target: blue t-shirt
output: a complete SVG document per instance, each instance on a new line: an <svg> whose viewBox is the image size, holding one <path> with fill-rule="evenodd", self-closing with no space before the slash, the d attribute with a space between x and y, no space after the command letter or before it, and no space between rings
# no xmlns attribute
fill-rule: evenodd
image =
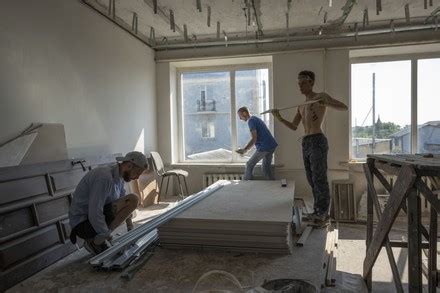
<svg viewBox="0 0 440 293"><path fill-rule="evenodd" d="M264 122L259 118L255 116L251 116L248 121L248 124L250 131L255 130L256 130L257 134L257 140L255 144L257 150L260 151L271 151L275 149L278 145L276 141L270 132L270 131Z"/></svg>

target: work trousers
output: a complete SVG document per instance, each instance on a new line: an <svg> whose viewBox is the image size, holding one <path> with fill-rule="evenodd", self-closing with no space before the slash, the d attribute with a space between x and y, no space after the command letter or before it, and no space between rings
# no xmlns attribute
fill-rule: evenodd
<svg viewBox="0 0 440 293"><path fill-rule="evenodd" d="M312 189L314 200L314 211L320 214L324 214L328 213L330 202L330 194L327 176L327 165L328 143L327 139L322 133L305 136L302 141L303 158L306 174L308 182Z"/></svg>
<svg viewBox="0 0 440 293"><path fill-rule="evenodd" d="M262 171L266 179L270 180L274 180L274 176L272 171L271 164L272 159L275 149L268 151L260 151L256 150L255 152L247 162L246 165L244 180L252 180L253 178L253 170L256 164L261 160L262 160Z"/></svg>

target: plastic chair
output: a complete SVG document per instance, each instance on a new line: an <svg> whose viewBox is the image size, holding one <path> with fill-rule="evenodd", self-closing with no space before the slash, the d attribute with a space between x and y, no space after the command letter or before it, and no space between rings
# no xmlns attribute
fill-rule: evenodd
<svg viewBox="0 0 440 293"><path fill-rule="evenodd" d="M164 179L167 178L167 184L165 194L167 194L169 185L170 177L175 176L179 185L180 192L183 199L185 196L182 183L180 179L181 176L185 185L186 192L186 196L189 196L186 178L189 174L186 170L177 169L165 170L163 162L161 157L159 153L155 152L151 152L150 154L153 161L154 165L157 175L161 177L161 180L158 199L159 202L161 196L163 183Z"/></svg>

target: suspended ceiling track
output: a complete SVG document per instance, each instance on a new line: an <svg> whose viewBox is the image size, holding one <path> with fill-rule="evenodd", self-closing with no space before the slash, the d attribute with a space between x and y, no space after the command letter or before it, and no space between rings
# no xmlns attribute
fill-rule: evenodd
<svg viewBox="0 0 440 293"><path fill-rule="evenodd" d="M400 27L395 25L399 20L391 21L389 27L385 28L366 29L358 30L357 24L351 24L355 31L350 31L334 33L324 33L328 26L323 26L319 28L311 28L314 34L303 35L299 35L295 33L290 33L287 37L285 32L278 35L264 37L260 35L259 37L254 39L239 37L233 38L225 36L224 40L213 37L211 38L207 37L208 41L199 40L186 42L174 42L165 38L160 45L157 40L152 40L143 34L137 31L137 27L131 26L113 14L109 13L106 7L96 7L89 3L90 0L79 0L84 4L96 11L151 48L158 51L179 49L209 47L218 47L238 45L251 45L267 43L281 43L301 41L308 41L347 38L357 38L361 36L369 36L383 34L391 34L403 32L411 32L429 30L438 30L438 23L437 18L432 17L433 24L415 24L402 26ZM143 0L151 8L153 4L151 0ZM181 33L181 29L178 27L179 33Z"/></svg>

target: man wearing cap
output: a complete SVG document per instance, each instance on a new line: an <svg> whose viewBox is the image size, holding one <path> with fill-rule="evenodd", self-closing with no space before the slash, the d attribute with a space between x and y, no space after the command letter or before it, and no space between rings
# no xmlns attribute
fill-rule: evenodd
<svg viewBox="0 0 440 293"><path fill-rule="evenodd" d="M315 222L319 226L325 226L329 220L328 211L330 203L330 195L327 174L327 164L328 144L327 139L323 133L322 129L322 125L326 112L327 106L337 110L346 110L349 108L344 104L334 99L326 93L314 93L313 88L315 78L315 74L311 71L304 70L298 74L298 85L302 94L306 97L305 104L298 106L297 113L291 122L283 118L277 109L272 110L272 115L290 129L296 130L300 122L303 124L305 135L302 140L302 148L303 158L307 179L312 189L314 200L314 211L309 218Z"/></svg>
<svg viewBox="0 0 440 293"><path fill-rule="evenodd" d="M72 243L76 243L76 236L85 240L84 246L91 254L98 254L108 248L104 240L110 240L112 231L125 221L138 206L138 196L134 194L125 195L124 183L138 178L149 167L145 155L140 152L133 151L126 154L126 157L116 157L118 163L112 166L99 167L91 170L81 179L74 192L69 212L69 219L72 230L70 237Z"/></svg>

